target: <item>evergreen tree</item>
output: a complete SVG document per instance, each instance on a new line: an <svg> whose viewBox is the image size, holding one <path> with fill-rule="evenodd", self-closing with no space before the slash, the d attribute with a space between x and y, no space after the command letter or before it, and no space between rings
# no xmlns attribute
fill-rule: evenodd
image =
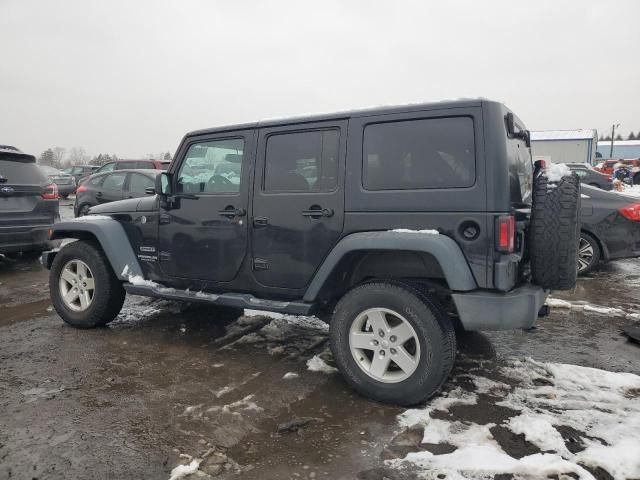
<svg viewBox="0 0 640 480"><path fill-rule="evenodd" d="M41 153L41 154L38 159L38 162L43 165L52 166L54 166L53 165L55 161L55 156L54 151L50 148Z"/></svg>
<svg viewBox="0 0 640 480"><path fill-rule="evenodd" d="M622 136L619 134L617 134L617 136L615 138L616 141L620 141L623 140Z"/></svg>
<svg viewBox="0 0 640 480"><path fill-rule="evenodd" d="M608 135L604 138L604 141L611 141L611 137L612 136Z"/></svg>
<svg viewBox="0 0 640 480"><path fill-rule="evenodd" d="M637 138L633 131L631 131L628 136L627 140L633 140L637 139ZM640 136L640 131L639 134Z"/></svg>
<svg viewBox="0 0 640 480"><path fill-rule="evenodd" d="M170 152L166 152L163 157L165 161L171 161L172 159L171 153Z"/></svg>

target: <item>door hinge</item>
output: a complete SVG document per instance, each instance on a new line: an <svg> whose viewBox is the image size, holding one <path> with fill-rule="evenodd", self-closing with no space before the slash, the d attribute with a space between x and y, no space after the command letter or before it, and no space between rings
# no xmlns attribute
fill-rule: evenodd
<svg viewBox="0 0 640 480"><path fill-rule="evenodd" d="M253 259L253 269L256 270L267 270L269 269L268 262L267 260L258 258Z"/></svg>
<svg viewBox="0 0 640 480"><path fill-rule="evenodd" d="M171 255L169 252L161 251L159 254L159 258L161 262L166 261L170 261L171 259Z"/></svg>

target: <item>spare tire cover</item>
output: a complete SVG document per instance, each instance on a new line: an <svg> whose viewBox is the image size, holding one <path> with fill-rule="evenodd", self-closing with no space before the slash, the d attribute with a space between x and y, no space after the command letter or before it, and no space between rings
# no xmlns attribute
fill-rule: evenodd
<svg viewBox="0 0 640 480"><path fill-rule="evenodd" d="M546 289L567 290L575 286L577 275L577 257L580 227L580 181L576 174L564 176L558 181L550 181L545 172L541 171L534 180L532 213L529 229L529 249L533 282Z"/></svg>

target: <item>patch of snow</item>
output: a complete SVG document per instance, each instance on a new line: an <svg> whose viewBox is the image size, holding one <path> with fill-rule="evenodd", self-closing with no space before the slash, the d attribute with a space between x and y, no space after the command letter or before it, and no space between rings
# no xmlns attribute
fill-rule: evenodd
<svg viewBox="0 0 640 480"><path fill-rule="evenodd" d="M574 303L564 300L551 297L547 297L545 304L552 308L557 308L568 309L578 311L582 311L586 313L593 313L601 315L606 315L614 317L622 317L631 320L640 320L640 313L634 312L627 312L619 308L613 307L608 307L578 302Z"/></svg>
<svg viewBox="0 0 640 480"><path fill-rule="evenodd" d="M425 428L423 443L450 444L457 448L454 452L442 455L434 455L427 451L411 452L403 460L389 460L389 464L396 467L411 463L423 471L425 478L435 478L440 475L453 479L493 478L496 474L511 474L519 478L546 478L552 475L560 477L572 473L583 479L595 478L581 465L604 469L616 479L640 478L640 376L627 373L615 373L591 368L552 363L541 363L528 359L523 361L511 359L501 371L502 375L513 380L511 391L502 391L502 399L497 405L516 410L518 414L508 419L501 425L515 434L521 434L544 453L532 454L519 459L513 458L502 449L490 431L492 424L483 425L467 422L449 421L442 415L432 419L431 414L437 410L446 412L454 405L475 403L478 394L457 388L440 397L434 399L424 408L407 410L397 418L403 428L421 423ZM570 452L558 428L565 425L584 433L579 439L585 449L575 453ZM489 388L493 380L471 375L480 392Z"/></svg>
<svg viewBox="0 0 640 480"><path fill-rule="evenodd" d="M330 366L323 360L317 355L316 355L307 361L307 366L308 370L316 372L331 373L338 371L336 368Z"/></svg>
<svg viewBox="0 0 640 480"><path fill-rule="evenodd" d="M640 185L636 185L630 186L625 184L621 184L623 185L623 190L619 192L613 192L615 193L619 193L623 195L634 197L640 197Z"/></svg>
<svg viewBox="0 0 640 480"><path fill-rule="evenodd" d="M94 215L90 214L84 216L73 218L75 219L71 219L68 221L75 222L82 222L100 220L113 220L113 218L109 216L101 215Z"/></svg>
<svg viewBox="0 0 640 480"><path fill-rule="evenodd" d="M201 460L199 459L193 459L190 464L186 465L179 465L174 468L171 472L171 476L170 476L169 480L178 480L194 473L198 470ZM84 218L83 216L79 218Z"/></svg>
<svg viewBox="0 0 640 480"><path fill-rule="evenodd" d="M282 378L285 379L291 379L298 378L299 376L297 373L293 372L288 372L284 374Z"/></svg>
<svg viewBox="0 0 640 480"><path fill-rule="evenodd" d="M224 413L236 415L241 415L236 410L261 412L265 410L261 407L259 407L256 403L252 401L254 395L250 394L242 399L232 403L221 406L214 406L208 409L207 408L207 412L217 412L219 411Z"/></svg>
<svg viewBox="0 0 640 480"><path fill-rule="evenodd" d="M129 283L130 283L134 285L140 286L159 287L159 284L150 280L145 279L140 275L129 275L128 278Z"/></svg>
<svg viewBox="0 0 640 480"><path fill-rule="evenodd" d="M560 182L564 176L570 176L572 173L568 166L562 162L557 164L548 164L545 170L545 174L549 182Z"/></svg>
<svg viewBox="0 0 640 480"><path fill-rule="evenodd" d="M121 274L122 277L126 277L129 273L129 266L130 265L126 264Z"/></svg>
<svg viewBox="0 0 640 480"><path fill-rule="evenodd" d="M392 232L401 233L407 233L422 234L439 235L439 231L438 230L430 229L419 230L405 229L393 229Z"/></svg>
<svg viewBox="0 0 640 480"><path fill-rule="evenodd" d="M571 302L570 302L560 299L549 297L548 297L545 302L546 305L552 308L568 308L568 309L572 308L572 306Z"/></svg>

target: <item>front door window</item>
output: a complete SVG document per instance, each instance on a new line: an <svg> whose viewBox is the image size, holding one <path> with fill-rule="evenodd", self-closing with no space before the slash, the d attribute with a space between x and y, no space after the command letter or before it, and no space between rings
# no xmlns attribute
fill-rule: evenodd
<svg viewBox="0 0 640 480"><path fill-rule="evenodd" d="M207 194L226 193L238 193L240 189L240 184L244 146L244 140L240 138L235 138L198 143L191 145L180 168L177 178L177 193L203 193Z"/></svg>

